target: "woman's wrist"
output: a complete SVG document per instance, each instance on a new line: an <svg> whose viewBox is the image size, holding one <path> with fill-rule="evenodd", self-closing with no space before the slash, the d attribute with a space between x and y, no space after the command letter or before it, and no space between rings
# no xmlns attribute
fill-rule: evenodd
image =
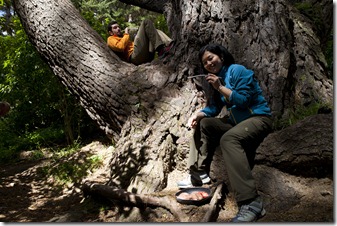
<svg viewBox="0 0 337 226"><path fill-rule="evenodd" d="M220 86L217 88L217 91L221 92L221 88L225 86L221 85L218 85Z"/></svg>

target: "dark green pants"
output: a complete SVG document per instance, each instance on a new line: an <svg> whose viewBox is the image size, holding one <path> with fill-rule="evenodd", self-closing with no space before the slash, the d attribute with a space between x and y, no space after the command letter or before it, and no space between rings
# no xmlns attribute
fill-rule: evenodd
<svg viewBox="0 0 337 226"><path fill-rule="evenodd" d="M195 130L193 138L191 141L188 164L190 168L190 171L204 171L209 173L211 161L216 147L220 145L222 153L226 166L228 176L237 202L241 202L250 199L255 198L257 195L256 185L251 171L254 165L254 161L256 149L263 140L272 130L272 121L269 117L263 116L253 116L234 126L229 123L227 118L203 118L199 123Z"/></svg>

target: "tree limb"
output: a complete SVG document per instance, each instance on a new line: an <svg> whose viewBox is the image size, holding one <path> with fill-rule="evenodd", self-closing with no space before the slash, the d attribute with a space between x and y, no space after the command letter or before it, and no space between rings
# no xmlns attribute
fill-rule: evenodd
<svg viewBox="0 0 337 226"><path fill-rule="evenodd" d="M178 207L175 202L171 198L167 196L163 197L156 197L148 195L136 194L128 192L126 190L113 187L107 185L103 185L95 183L86 182L83 185L82 189L85 195L97 195L102 196L106 198L115 200L119 200L127 204L130 204L139 207L161 207L166 209L170 211L173 215L175 217L181 222L188 222L188 218Z"/></svg>
<svg viewBox="0 0 337 226"><path fill-rule="evenodd" d="M164 11L164 4L168 1L164 0L118 0L121 2L128 4L134 5L139 7L142 8L159 13L163 13Z"/></svg>
<svg viewBox="0 0 337 226"><path fill-rule="evenodd" d="M211 221L213 216L217 209L219 200L223 199L222 198L222 193L223 183L220 183L217 187L214 193L210 203L210 207L209 209L204 216L201 222L209 222Z"/></svg>

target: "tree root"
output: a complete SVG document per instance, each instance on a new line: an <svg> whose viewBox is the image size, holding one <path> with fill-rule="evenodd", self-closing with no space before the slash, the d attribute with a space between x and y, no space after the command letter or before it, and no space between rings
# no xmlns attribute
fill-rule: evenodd
<svg viewBox="0 0 337 226"><path fill-rule="evenodd" d="M106 198L110 200L117 200L121 201L126 204L132 205L138 207L161 207L166 209L171 212L174 217L180 222L189 222L189 216L184 213L179 206L176 200L172 197L168 196L160 197L156 197L152 195L135 194L122 189L106 185L99 184L95 183L85 182L82 187L82 189L85 195L98 195ZM218 209L218 203L222 196L221 191L222 191L223 183L218 183L210 203L210 206L203 219L202 222L207 222L211 221L215 214Z"/></svg>
<svg viewBox="0 0 337 226"><path fill-rule="evenodd" d="M167 196L163 197L156 197L148 195L136 194L129 192L125 190L112 187L107 185L103 185L95 183L86 182L83 185L82 189L85 195L99 195L109 199L119 200L125 203L133 205L139 207L161 207L166 209L170 211L174 217L175 217L181 222L188 222L188 216L185 214L183 214L173 198Z"/></svg>

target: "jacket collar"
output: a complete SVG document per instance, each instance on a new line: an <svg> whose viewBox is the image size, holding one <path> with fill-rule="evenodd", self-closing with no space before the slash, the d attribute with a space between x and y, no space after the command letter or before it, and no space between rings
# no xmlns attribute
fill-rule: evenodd
<svg viewBox="0 0 337 226"><path fill-rule="evenodd" d="M223 66L218 74L219 75L220 75L224 76L228 69L228 67L227 66Z"/></svg>

